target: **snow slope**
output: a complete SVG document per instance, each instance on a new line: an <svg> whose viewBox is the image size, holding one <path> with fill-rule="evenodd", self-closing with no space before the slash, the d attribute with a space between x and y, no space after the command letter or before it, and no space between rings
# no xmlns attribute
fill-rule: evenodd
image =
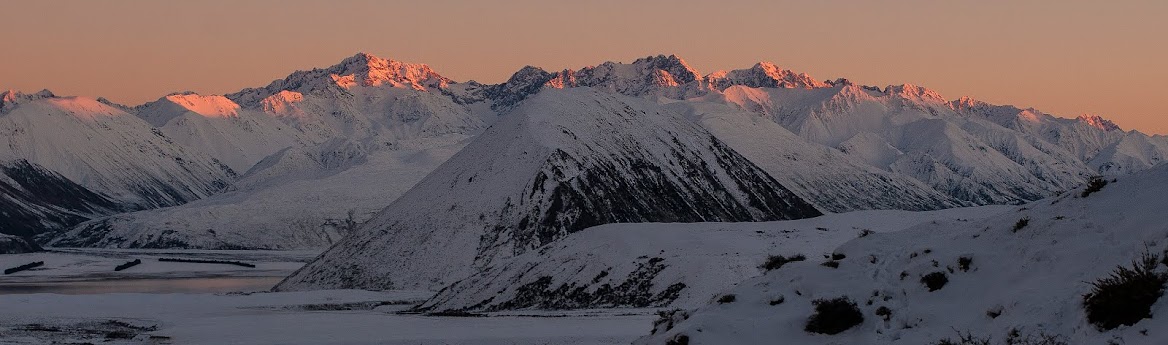
<svg viewBox="0 0 1168 345"><path fill-rule="evenodd" d="M430 311L455 310L571 309L605 307L673 307L694 308L709 302L720 292L736 283L762 274L760 267L768 255L805 254L813 261L819 261L841 243L857 237L865 230L879 233L902 230L914 225L943 220L985 218L1009 209L1004 205L922 212L896 211L859 211L797 220L745 223L651 223L602 225L572 234L561 240L492 265L469 277L449 285L417 309Z"/></svg>
<svg viewBox="0 0 1168 345"><path fill-rule="evenodd" d="M5 167L4 189L5 221L15 223L24 218L27 224L5 227L5 232L36 233L68 226L82 220L117 211L176 205L215 193L226 187L235 176L235 172L212 158L179 145L141 120L117 108L90 98L76 97L58 97L47 91L31 95L9 92L3 94L4 103L0 112L0 138L7 144L0 147L0 160Z"/></svg>
<svg viewBox="0 0 1168 345"><path fill-rule="evenodd" d="M1083 198L1082 188L1024 205L993 217L975 221L940 221L897 232L873 235L849 241L834 251L846 255L837 269L820 266L817 261L797 262L744 283L726 292L738 296L735 302L703 306L668 331L662 330L638 343L662 344L682 333L693 344L760 343L782 338L792 343L852 344L932 343L944 338L956 338L959 332L1003 341L1014 328L1024 337L1043 333L1056 336L1072 344L1109 343L1156 344L1168 341L1164 318L1159 317L1168 303L1163 297L1150 308L1156 317L1110 331L1102 331L1087 322L1082 302L1093 282L1110 274L1119 265L1129 266L1144 251L1159 255L1166 250L1168 231L1162 202L1168 193L1168 166L1162 165L1118 180ZM811 300L846 296L857 302L865 320L860 325L836 335L811 334L802 329L812 311ZM948 283L932 293L919 281L923 275L934 272L947 275ZM879 307L888 307L892 315L886 320L874 314ZM957 260L963 256L971 259L967 270L962 270ZM1029 223L1014 231L1019 219L1029 219ZM782 296L784 303L774 305L769 302Z"/></svg>
<svg viewBox="0 0 1168 345"><path fill-rule="evenodd" d="M393 201L457 151L464 144L456 143L449 146L419 151L378 151L360 157L359 164L327 166L329 156L302 150L285 150L269 168L280 171L269 175L258 169L248 173L237 184L240 189L179 206L116 215L84 223L67 232L55 234L47 245L62 247L242 249L323 249L350 232Z"/></svg>
<svg viewBox="0 0 1168 345"><path fill-rule="evenodd" d="M163 132L169 138L185 147L200 151L218 159L236 172L245 172L260 160L282 149L298 144L301 140L299 133L270 115L252 110L242 110L239 105L222 96L206 96L190 93L170 95L134 108L134 113Z"/></svg>
<svg viewBox="0 0 1168 345"><path fill-rule="evenodd" d="M373 219L277 287L283 290L300 290L324 287L368 288L377 289L411 287L434 288L469 275L499 259L514 256L594 225L619 222L669 221L753 221L802 218L821 214L717 139L679 114L660 111L652 102L582 88L569 90L546 90L525 101Z"/></svg>
<svg viewBox="0 0 1168 345"><path fill-rule="evenodd" d="M807 142L771 120L755 113L742 111L714 102L677 102L666 105L686 114L729 146L757 165L793 192L825 211L835 212L870 209L927 210L961 206L962 202L950 196L943 194L916 180L869 166L861 159L821 145Z"/></svg>
<svg viewBox="0 0 1168 345"><path fill-rule="evenodd" d="M134 108L139 116L158 125L160 130L188 147L206 152L242 169L230 192L178 207L115 215L82 224L71 231L54 233L45 240L55 246L89 246L135 248L253 248L282 249L326 247L390 203L455 152L498 116L485 104L463 105L440 89L452 83L423 65L405 64L360 53L332 67L293 74L264 88L247 90L225 96L205 96L189 93L177 94Z"/></svg>

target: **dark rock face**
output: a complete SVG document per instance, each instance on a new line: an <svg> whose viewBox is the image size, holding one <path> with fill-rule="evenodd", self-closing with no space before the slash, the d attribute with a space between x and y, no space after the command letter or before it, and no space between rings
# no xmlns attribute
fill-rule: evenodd
<svg viewBox="0 0 1168 345"><path fill-rule="evenodd" d="M0 168L4 178L0 178L0 195L7 196L0 200L0 233L26 237L30 237L51 230L60 230L97 216L121 211L122 207L105 196L79 185L60 175L23 160L8 163Z"/></svg>

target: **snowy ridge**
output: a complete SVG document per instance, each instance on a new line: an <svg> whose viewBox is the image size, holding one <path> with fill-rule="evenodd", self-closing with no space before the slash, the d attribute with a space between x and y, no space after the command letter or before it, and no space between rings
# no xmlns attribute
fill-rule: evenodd
<svg viewBox="0 0 1168 345"><path fill-rule="evenodd" d="M51 92L43 91L35 95L5 94L5 112L0 118L0 133L7 145L0 147L0 161L4 162L6 177L4 199L7 207L5 232L25 235L59 229L93 217L120 211L175 205L216 193L226 187L234 177L234 172L214 159L176 144L141 120L119 109L89 98L53 96Z"/></svg>
<svg viewBox="0 0 1168 345"><path fill-rule="evenodd" d="M1163 317L1144 319L1131 326L1104 332L1088 323L1082 306L1083 296L1092 289L1090 283L1107 276L1117 265L1128 265L1146 250L1156 255L1165 251L1166 221L1161 203L1168 190L1168 166L1163 166L1122 178L1083 198L1082 188L1025 205L983 220L940 221L897 232L877 234L849 241L833 252L845 255L836 269L820 266L818 260L792 263L725 292L738 296L735 302L704 306L668 331L663 329L637 343L662 345L679 334L688 335L691 344L758 343L771 339L786 339L795 343L924 344L957 337L956 331L1001 340L1014 328L1023 335L1043 333L1055 335L1072 344L1104 343L1157 344L1168 340ZM865 321L837 335L811 334L802 329L812 311L811 300L847 296L857 303ZM948 283L932 292L921 283L921 276L935 272L947 275ZM1162 297L1150 310L1158 317L1168 300ZM882 306L892 311L887 321L873 313ZM968 269L961 269L960 257L969 258ZM785 301L776 305L770 304L781 296ZM1019 226L1019 219L1030 220Z"/></svg>
<svg viewBox="0 0 1168 345"><path fill-rule="evenodd" d="M591 226L616 222L777 220L812 216L821 214L708 133L678 115L656 110L654 103L585 89L544 91L520 105L351 236L345 238L320 257L277 286L282 290L300 290L324 287L354 287L378 289L410 287L436 288L471 274L483 266L525 252Z"/></svg>
<svg viewBox="0 0 1168 345"><path fill-rule="evenodd" d="M798 220L746 223L654 223L602 225L572 234L564 239L489 266L468 278L444 287L438 294L415 309L426 311L478 311L532 309L569 309L611 307L654 307L695 308L711 301L720 292L736 283L763 274L760 266L768 256L798 251L815 260L866 230L879 233L902 230L914 225L935 221L986 217L1008 209L1004 205L925 212L890 211L860 211Z"/></svg>

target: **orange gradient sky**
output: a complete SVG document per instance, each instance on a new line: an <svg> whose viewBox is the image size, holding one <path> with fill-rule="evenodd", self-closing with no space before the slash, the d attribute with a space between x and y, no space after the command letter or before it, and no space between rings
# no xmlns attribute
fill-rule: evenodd
<svg viewBox="0 0 1168 345"><path fill-rule="evenodd" d="M103 96L122 103L137 104L183 89L218 94L264 85L295 70L329 66L359 51L403 61L427 63L443 75L461 81L500 82L526 64L552 69L577 68L610 60L627 62L649 54L678 54L704 74L719 69L746 68L764 59L823 80L843 77L868 85L911 83L935 89L950 100L966 95L993 103L1030 106L1068 118L1088 112L1110 118L1124 128L1168 134L1168 19L1168 1L657 1L556 1L302 1L298 0L100 1L12 0L0 6L0 88L31 92L46 88L65 95Z"/></svg>

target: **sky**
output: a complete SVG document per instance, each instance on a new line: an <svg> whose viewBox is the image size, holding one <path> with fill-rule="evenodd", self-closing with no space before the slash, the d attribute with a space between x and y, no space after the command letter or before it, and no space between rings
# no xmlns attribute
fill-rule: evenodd
<svg viewBox="0 0 1168 345"><path fill-rule="evenodd" d="M1168 82L1168 1L1034 1L865 1L641 0L541 1L431 0L427 1L289 0L110 1L4 0L0 16L0 88L33 92L47 88L60 95L100 96L132 106L178 91L221 94L264 85L298 70L330 66L360 51L400 61L426 63L443 75L458 81L501 82L526 64L551 69L575 68L660 54L678 54L702 73L748 67L762 60L824 80L844 77L863 85L917 84L936 90L949 99L967 96L993 103L1032 107L1064 117L1099 114L1126 128L1168 135Z"/></svg>

